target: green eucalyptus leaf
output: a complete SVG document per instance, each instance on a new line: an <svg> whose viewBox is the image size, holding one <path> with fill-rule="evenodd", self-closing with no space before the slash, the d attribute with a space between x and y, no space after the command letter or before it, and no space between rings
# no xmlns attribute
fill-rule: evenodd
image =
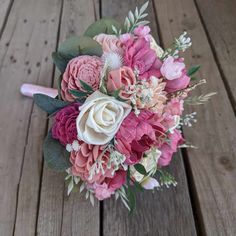
<svg viewBox="0 0 236 236"><path fill-rule="evenodd" d="M191 67L188 71L187 75L190 76L191 76L197 72L200 68L201 66L200 65L196 65L196 66Z"/></svg>
<svg viewBox="0 0 236 236"><path fill-rule="evenodd" d="M144 166L140 164L135 164L134 167L139 173L145 176L148 175Z"/></svg>
<svg viewBox="0 0 236 236"><path fill-rule="evenodd" d="M84 36L87 36L92 38L97 35L102 33L107 34L114 34L114 32L112 28L121 29L121 27L120 23L113 19L105 18L102 19L97 21L90 25L87 29L84 34Z"/></svg>
<svg viewBox="0 0 236 236"><path fill-rule="evenodd" d="M58 111L64 107L69 105L70 103L68 102L56 99L43 94L35 94L34 96L34 100L35 102L39 107L50 115Z"/></svg>
<svg viewBox="0 0 236 236"><path fill-rule="evenodd" d="M57 52L53 52L52 55L52 59L54 63L61 73L63 73L65 70L67 65L70 60L70 58L65 57L65 55L60 54L62 53Z"/></svg>
<svg viewBox="0 0 236 236"><path fill-rule="evenodd" d="M51 132L49 132L46 138L45 138L43 147L44 159L48 167L54 169L58 171L64 171L67 169L71 166L71 164L69 160L70 156L70 154L63 145L60 144L59 141L52 138Z"/></svg>
<svg viewBox="0 0 236 236"><path fill-rule="evenodd" d="M135 195L130 186L129 186L127 190L128 203L130 208L130 214L132 214L136 206L136 200Z"/></svg>
<svg viewBox="0 0 236 236"><path fill-rule="evenodd" d="M61 85L62 79L62 75L60 75L57 80L58 96L59 100L61 100Z"/></svg>

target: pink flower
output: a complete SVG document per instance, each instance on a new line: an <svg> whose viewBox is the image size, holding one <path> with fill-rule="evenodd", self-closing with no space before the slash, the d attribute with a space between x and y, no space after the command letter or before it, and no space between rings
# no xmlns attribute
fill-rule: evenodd
<svg viewBox="0 0 236 236"><path fill-rule="evenodd" d="M145 38L146 41L150 41L151 34L150 36L149 32L150 34L150 28L149 26L145 26L142 25L138 26L138 27L134 29L134 33L136 36Z"/></svg>
<svg viewBox="0 0 236 236"><path fill-rule="evenodd" d="M177 151L178 145L182 144L183 142L183 138L179 130L175 129L173 133L169 133L168 137L169 141L169 143L165 142L159 149L162 153L158 161L158 165L162 166L166 166L169 165L170 162L174 153Z"/></svg>
<svg viewBox="0 0 236 236"><path fill-rule="evenodd" d="M109 189L108 184L104 182L103 184L94 184L94 189L96 198L101 201L105 199L112 197L110 196L115 192L111 189Z"/></svg>
<svg viewBox="0 0 236 236"><path fill-rule="evenodd" d="M96 36L95 35L94 40L96 40L100 45L101 43L104 52L115 52L120 54L121 55L122 55L124 50L123 49L123 45L121 41L117 36L113 35L104 34L100 34Z"/></svg>
<svg viewBox="0 0 236 236"><path fill-rule="evenodd" d="M162 75L163 75L166 80L167 84L166 85L166 91L169 92L173 92L178 90L183 89L187 87L190 81L190 79L186 74L186 70L185 65L182 58L175 59L174 57L170 56L167 58L166 58L160 70Z"/></svg>
<svg viewBox="0 0 236 236"><path fill-rule="evenodd" d="M70 144L75 140L77 140L77 138L76 119L79 113L79 108L80 104L76 103L73 104L68 106L64 108L57 112L54 118L54 123L52 129L52 137L59 140L61 144L66 145L66 144Z"/></svg>
<svg viewBox="0 0 236 236"><path fill-rule="evenodd" d="M160 69L162 64L159 58L157 58L155 51L150 48L150 43L148 42L143 38L139 38L135 40L136 39L130 38L125 44L125 53L124 58L125 64L133 69L134 69L138 70L140 78L143 79L149 79L151 75L158 77L160 77Z"/></svg>
<svg viewBox="0 0 236 236"><path fill-rule="evenodd" d="M123 44L127 42L128 40L132 38L132 34L128 33L127 33L120 35L120 37L119 38Z"/></svg>
<svg viewBox="0 0 236 236"><path fill-rule="evenodd" d="M116 70L110 71L108 77L107 84L107 88L110 93L115 91L119 89L121 89L120 93L120 97L123 99L129 99L132 94L132 87L136 84L136 80L135 76L133 72L129 67L124 66Z"/></svg>
<svg viewBox="0 0 236 236"><path fill-rule="evenodd" d="M88 84L89 85L95 90L99 89L100 78L100 74L103 67L103 64L100 58L95 56L78 56L80 57L73 58L68 64L63 76L61 84L61 93L63 100L70 101L74 101L75 97L68 91L71 90L83 90L80 81L81 80Z"/></svg>
<svg viewBox="0 0 236 236"><path fill-rule="evenodd" d="M93 184L92 188L94 189L96 198L99 200L103 200L107 198L111 197L112 194L114 194L115 190L118 189L125 183L126 179L126 172L122 170L118 170L117 172L116 170L114 177L110 178L106 178L102 184L96 184L98 183Z"/></svg>
<svg viewBox="0 0 236 236"><path fill-rule="evenodd" d="M107 166L109 159L109 154L107 151L102 157L101 155L103 151L104 146L93 145L85 144L87 143L82 143L79 151L73 151L71 152L70 161L72 165L71 169L74 176L80 176L83 181L87 181L89 183L95 183L101 184L104 180L107 177L112 178L112 174L111 174L113 170L112 168L108 169ZM99 171L99 173L94 172L94 175L92 175L92 178L89 178L91 169L96 161L98 161L99 157L101 162L103 162L102 166L103 166L104 173L101 172L103 171Z"/></svg>
<svg viewBox="0 0 236 236"><path fill-rule="evenodd" d="M132 111L128 116L123 122L119 130L116 135L116 147L118 151L126 156L126 164L134 164L138 162L141 158L144 152L150 149L151 146L161 146L163 138L165 136L164 131L165 133L165 128L160 124L159 119L154 113L147 111L141 111L138 117Z"/></svg>
<svg viewBox="0 0 236 236"><path fill-rule="evenodd" d="M181 114L182 116L183 109L184 111L183 104L183 100L181 100L177 98L172 98L167 104L165 108L165 112L173 116L176 115L180 116Z"/></svg>

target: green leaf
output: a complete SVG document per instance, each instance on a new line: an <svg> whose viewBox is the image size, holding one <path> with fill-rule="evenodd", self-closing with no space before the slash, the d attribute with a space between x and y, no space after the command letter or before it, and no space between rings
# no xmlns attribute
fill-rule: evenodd
<svg viewBox="0 0 236 236"><path fill-rule="evenodd" d="M132 191L130 187L128 187L127 192L129 193L127 193L129 208L130 206L130 214L132 214L136 206L136 200L134 192Z"/></svg>
<svg viewBox="0 0 236 236"><path fill-rule="evenodd" d="M139 173L145 176L148 175L144 166L140 164L135 164L134 167Z"/></svg>
<svg viewBox="0 0 236 236"><path fill-rule="evenodd" d="M136 181L134 181L134 185L135 189L139 191L143 191L144 189L141 184Z"/></svg>
<svg viewBox="0 0 236 236"><path fill-rule="evenodd" d="M97 35L102 33L109 34L114 34L114 30L113 32L112 28L120 29L121 27L120 23L113 19L106 18L102 18L104 19L99 20L92 24L88 27L84 34L84 36L87 36L92 38ZM111 26L113 25L114 27Z"/></svg>
<svg viewBox="0 0 236 236"><path fill-rule="evenodd" d="M196 81L200 79L196 77L191 77L190 81L191 80L192 81Z"/></svg>
<svg viewBox="0 0 236 236"><path fill-rule="evenodd" d="M44 159L48 167L54 169L58 171L64 171L70 167L71 165L69 160L70 154L70 153L66 151L66 148L59 143L60 142L52 138L51 132L50 131L44 141L43 147Z"/></svg>
<svg viewBox="0 0 236 236"><path fill-rule="evenodd" d="M86 92L75 90L69 90L70 93L76 97L81 98L86 97L88 94Z"/></svg>
<svg viewBox="0 0 236 236"><path fill-rule="evenodd" d="M189 75L187 76L192 76L194 74L199 70L201 66L199 65L195 65L197 66L194 66L189 69L187 74Z"/></svg>
<svg viewBox="0 0 236 236"><path fill-rule="evenodd" d="M68 102L56 99L43 94L35 94L34 96L34 100L35 102L39 107L50 115L58 111L64 107L69 105L70 103Z"/></svg>
<svg viewBox="0 0 236 236"><path fill-rule="evenodd" d="M94 91L92 87L86 83L84 81L80 80L81 85L83 89L89 93L93 93Z"/></svg>
<svg viewBox="0 0 236 236"><path fill-rule="evenodd" d="M82 37L75 36L68 39L61 44L60 44L58 49L57 52L52 53L52 57L54 62L57 67L61 72L62 73L64 72L69 61L74 58L80 55L89 55L93 56L93 55L101 57L102 53L103 53L101 45L90 37L86 37L82 36Z"/></svg>
<svg viewBox="0 0 236 236"><path fill-rule="evenodd" d="M61 85L62 79L62 75L60 75L57 80L58 96L59 100L61 100Z"/></svg>

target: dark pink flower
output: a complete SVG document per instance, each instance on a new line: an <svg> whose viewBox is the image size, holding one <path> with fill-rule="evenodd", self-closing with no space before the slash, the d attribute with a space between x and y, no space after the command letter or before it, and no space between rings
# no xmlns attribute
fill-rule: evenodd
<svg viewBox="0 0 236 236"><path fill-rule="evenodd" d="M126 156L126 164L134 164L138 162L141 158L144 152L150 149L151 146L161 146L163 140L165 129L160 123L158 118L156 114L148 111L142 111L138 117L132 111L128 116L123 122L116 136L116 147L118 151Z"/></svg>
<svg viewBox="0 0 236 236"><path fill-rule="evenodd" d="M149 76L153 76L160 77L160 70L162 63L158 57L157 59L157 56L154 50L150 48L150 43L143 38L140 38L136 39L132 38L125 42L125 53L124 58L125 64L133 69L134 69L138 70L140 78L143 79L147 79L151 77Z"/></svg>
<svg viewBox="0 0 236 236"><path fill-rule="evenodd" d="M79 108L80 104L79 103L75 103L73 104L68 106L58 111L54 117L54 123L52 129L52 136L54 139L58 139L62 145L71 144L74 140L78 139L77 138L76 119L79 113Z"/></svg>
<svg viewBox="0 0 236 236"><path fill-rule="evenodd" d="M173 133L169 133L168 137L169 141L169 143L167 142L164 143L159 149L162 153L158 161L158 165L161 166L165 166L169 165L170 162L174 153L177 151L178 145L182 144L184 140L179 130L175 129Z"/></svg>

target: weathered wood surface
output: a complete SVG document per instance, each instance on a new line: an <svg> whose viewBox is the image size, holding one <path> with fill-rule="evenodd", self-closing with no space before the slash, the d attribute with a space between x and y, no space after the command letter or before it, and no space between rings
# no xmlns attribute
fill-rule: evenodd
<svg viewBox="0 0 236 236"><path fill-rule="evenodd" d="M45 59L48 55L48 51L55 47L57 33L53 30L57 27L59 20L59 14L60 6L57 0L48 1L44 0L40 1L19 0L14 2L0 42L0 56L1 60L0 73L0 92L1 96L0 103L1 110L0 123L0 137L1 143L0 166L1 169L0 174L0 234L5 236L12 235L14 232L19 235L34 235L37 216L37 209L40 180L42 157L42 152L41 147L43 138L45 134L46 116L33 106L33 101L22 97L19 92L19 88L23 82L28 82L50 86L52 73L52 63L48 63ZM44 40L48 41L47 46Z"/></svg>
<svg viewBox="0 0 236 236"><path fill-rule="evenodd" d="M221 72L223 78L227 87L228 93L230 97L231 101L233 105L234 111L236 111L236 49L236 42L235 44L236 36L236 29L235 31L236 23L236 0L214 0L209 1L203 0L195 0L199 10L199 13L203 19L204 25L211 43L211 45L217 60L218 66Z"/></svg>
<svg viewBox="0 0 236 236"><path fill-rule="evenodd" d="M47 130L48 122L46 115L33 104L32 100L22 97L19 93L19 87L23 82L27 82L50 86L54 84L58 74L54 70L50 55L60 42L71 35L81 35L88 25L101 16L112 16L121 21L129 10L144 2L136 0L127 1L105 0L0 0L0 121L0 235L15 235L19 236L36 235L151 235L197 235L214 235L236 235L236 188L234 183L236 176L236 124L234 112L236 91L235 76L235 35L235 0L180 0L150 1L149 18L154 36L161 39L166 47L185 29L189 32L193 40L193 48L187 53L186 61L190 64L203 64L200 76L208 79L208 84L198 89L195 94L217 91L219 93L206 106L194 107L198 113L198 122L193 129L183 129L187 140L199 147L197 150L188 150L184 163L180 153L176 154L170 169L179 182L176 188L166 189L160 192L145 192L138 195L138 211L130 217L120 201L109 200L100 205L97 201L94 208L78 192L67 197L63 174L54 172L43 165L42 154L42 141ZM193 108L189 107L186 112L192 112Z"/></svg>
<svg viewBox="0 0 236 236"><path fill-rule="evenodd" d="M162 235L177 235L181 236L196 235L195 227L188 189L186 178L186 175L181 154L176 154L173 162L170 167L171 171L179 183L177 188L164 189L163 191L156 191L153 193L149 191L137 194L137 211L133 216L129 216L128 212L123 206L120 200L116 201L114 199L103 202L104 208L104 212L103 227L104 235L113 235L115 231L117 235ZM122 21L127 14L127 9L135 10L135 6L140 5L146 1L134 1L136 0L129 1L103 0L102 9L102 17L107 16L111 16ZM157 26L155 19L155 16L151 1L148 9L149 15L149 22L150 20L153 34L156 38L158 37Z"/></svg>
<svg viewBox="0 0 236 236"><path fill-rule="evenodd" d="M42 182L42 188L39 208L38 227L37 231L38 235L81 235L81 236L86 235L99 235L100 228L99 215L99 204L97 201L94 207L91 206L90 202L85 199L84 194L80 194L79 192L73 193L68 198L66 195L67 190L64 181L65 176L61 173L56 173L44 166ZM82 0L80 1L66 0L63 5L61 17L61 24L59 32L59 43L63 41L70 36L75 35L82 35L83 33L90 24L94 22L98 14L96 11L97 7L97 2ZM58 75L58 71L56 71L54 86L56 86L56 80Z"/></svg>
<svg viewBox="0 0 236 236"><path fill-rule="evenodd" d="M160 1L156 0L155 5L163 41L166 47L170 43L174 36L178 36L180 31L187 30L193 38L193 45L185 60L192 64L203 64L200 76L207 79L207 85L198 89L193 93L198 94L214 91L218 93L207 105L203 106L194 107L198 115L198 122L195 126L195 129L184 128L184 133L187 140L199 147L196 151L188 149L188 159L191 169L193 178L192 183L197 191L195 196L199 204L199 216L203 225L202 231L208 235L236 235L236 207L235 203L236 197L236 186L233 181L236 177L236 148L235 144L236 136L236 120L229 99L208 41L195 6L194 1L184 0L178 1L178 4L173 0ZM193 107L189 107L186 111L193 112Z"/></svg>

